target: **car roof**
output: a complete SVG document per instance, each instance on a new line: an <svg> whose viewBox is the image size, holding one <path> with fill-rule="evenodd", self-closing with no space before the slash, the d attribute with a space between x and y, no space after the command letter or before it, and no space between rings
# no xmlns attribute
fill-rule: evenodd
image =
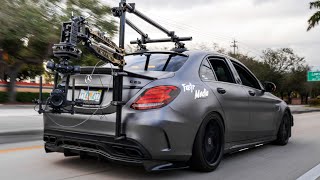
<svg viewBox="0 0 320 180"><path fill-rule="evenodd" d="M217 52L213 51L197 50L188 50L180 52L176 51L164 50L155 51L149 50L151 51L146 51L136 52L128 54L126 55L132 55L146 53L153 53L162 54L160 53L169 54L174 54L186 56L190 56L188 57L195 56L200 57L202 56L203 58L209 55L210 56L218 56L226 58L237 62L238 63L243 64L238 60L225 54L224 54ZM195 58L193 59L202 61L204 59Z"/></svg>

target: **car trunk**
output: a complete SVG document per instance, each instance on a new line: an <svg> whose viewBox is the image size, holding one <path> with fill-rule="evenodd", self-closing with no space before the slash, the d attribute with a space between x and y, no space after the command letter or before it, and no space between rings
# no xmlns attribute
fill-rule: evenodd
<svg viewBox="0 0 320 180"><path fill-rule="evenodd" d="M86 114L108 114L115 113L116 109L111 103L113 96L113 79L112 72L117 72L117 69L113 69L104 67L101 67L93 69L93 67L85 67L81 69L81 74L71 76L71 79L75 78L75 99L81 98L84 99L85 104L81 107L75 106L75 113ZM157 71L124 71L128 74L123 77L123 101L127 102L135 95L145 86L151 82L156 80L175 76L173 72ZM70 82L70 87L68 93L68 100L71 100L72 94L72 79ZM88 89L90 95L85 95L88 93ZM88 77L91 75L92 78Z"/></svg>

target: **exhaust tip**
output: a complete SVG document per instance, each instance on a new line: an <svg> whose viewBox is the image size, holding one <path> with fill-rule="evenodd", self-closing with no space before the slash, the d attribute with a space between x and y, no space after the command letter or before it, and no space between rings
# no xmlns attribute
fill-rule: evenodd
<svg viewBox="0 0 320 180"><path fill-rule="evenodd" d="M43 139L43 141L48 142L49 142L49 137L48 136L44 136Z"/></svg>
<svg viewBox="0 0 320 180"><path fill-rule="evenodd" d="M55 143L57 138L53 136L52 135L49 139L50 144L51 143Z"/></svg>

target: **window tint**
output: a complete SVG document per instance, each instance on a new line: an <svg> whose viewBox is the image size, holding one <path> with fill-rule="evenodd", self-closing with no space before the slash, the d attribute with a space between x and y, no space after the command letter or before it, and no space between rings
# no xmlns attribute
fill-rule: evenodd
<svg viewBox="0 0 320 180"><path fill-rule="evenodd" d="M262 89L261 88L258 81L254 77L254 76L243 67L240 65L234 62L233 63L233 64L235 68L239 75L243 85L258 89Z"/></svg>
<svg viewBox="0 0 320 180"><path fill-rule="evenodd" d="M202 66L201 64L199 75L200 73L200 78L203 80L215 80L215 76L214 75L213 70L207 60L205 60L202 62Z"/></svg>
<svg viewBox="0 0 320 180"><path fill-rule="evenodd" d="M153 54L151 53L148 66L147 69L149 71L163 71L174 72L180 69L184 64L187 61L188 57L178 55L162 54ZM137 55L133 55L125 56L125 60L127 64L124 68L126 70L135 70L140 71L145 69L145 67L146 61L148 56L144 54L141 54Z"/></svg>
<svg viewBox="0 0 320 180"><path fill-rule="evenodd" d="M234 83L233 77L228 66L224 60L220 59L213 59L209 60L213 68L217 78L218 78L218 81L233 83Z"/></svg>

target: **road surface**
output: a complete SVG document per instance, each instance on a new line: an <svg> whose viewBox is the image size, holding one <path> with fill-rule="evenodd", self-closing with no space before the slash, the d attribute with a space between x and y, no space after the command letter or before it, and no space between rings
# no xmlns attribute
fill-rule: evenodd
<svg viewBox="0 0 320 180"><path fill-rule="evenodd" d="M28 139L19 137L15 139L14 143L4 143L0 144L0 179L21 179L43 180L72 179L76 180L95 179L95 180L106 179L182 179L186 180L201 179L215 179L219 180L238 179L251 180L290 179L316 179L320 174L320 112L307 113L294 115L295 121L295 125L293 129L293 136L287 146L266 145L253 149L225 156L222 162L216 171L209 173L201 173L188 170L167 171L158 173L146 173L143 168L137 167L128 167L106 162L101 162L93 160L82 160L78 157L70 157L66 158L61 154L56 153L46 154L43 149L43 142L39 140ZM41 123L41 118L34 114L28 114L26 119L33 119ZM32 134L33 138L37 137L41 140L41 135ZM5 138L0 135L0 139ZM34 123L33 126L38 126ZM0 117L1 124L2 117Z"/></svg>

